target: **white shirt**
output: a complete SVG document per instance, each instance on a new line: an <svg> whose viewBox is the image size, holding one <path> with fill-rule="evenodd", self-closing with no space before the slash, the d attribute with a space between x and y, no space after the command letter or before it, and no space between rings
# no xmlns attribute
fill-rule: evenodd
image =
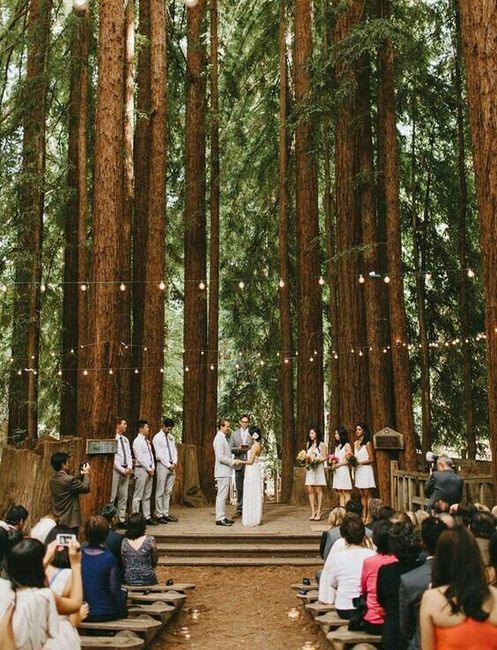
<svg viewBox="0 0 497 650"><path fill-rule="evenodd" d="M117 450L115 454L114 461L114 466L116 470L122 472L126 469L132 469L132 458L131 449L129 441L127 437L116 432L115 438L117 442Z"/></svg>
<svg viewBox="0 0 497 650"><path fill-rule="evenodd" d="M172 464L176 466L178 458L175 440L172 434L165 432L161 429L154 437L152 442L155 452L157 460L166 467L170 468Z"/></svg>
<svg viewBox="0 0 497 650"><path fill-rule="evenodd" d="M246 429L241 429L242 443L244 445L248 445L249 441L249 432L248 428Z"/></svg>
<svg viewBox="0 0 497 650"><path fill-rule="evenodd" d="M136 437L133 443L133 450L136 461L136 466L140 466L147 470L154 469L155 465L152 450L150 443L143 434L139 433Z"/></svg>
<svg viewBox="0 0 497 650"><path fill-rule="evenodd" d="M328 604L335 604L337 610L345 610L354 609L353 600L361 594L361 577L363 561L376 553L371 549L353 546L348 546L334 555L329 554L319 581L319 601Z"/></svg>

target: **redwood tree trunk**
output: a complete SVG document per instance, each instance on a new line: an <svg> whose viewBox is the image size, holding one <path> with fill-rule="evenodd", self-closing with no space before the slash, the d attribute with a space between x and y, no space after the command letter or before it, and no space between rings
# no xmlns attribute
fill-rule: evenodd
<svg viewBox="0 0 497 650"><path fill-rule="evenodd" d="M494 490L497 497L497 298L497 240L495 236L497 229L497 105L494 99L497 91L497 77L495 73L495 59L497 55L497 5L492 0L482 0L478 3L466 1L459 1L461 24L461 34L466 72L471 132L480 228L483 280L486 302L485 310L486 318L488 383L488 404Z"/></svg>
<svg viewBox="0 0 497 650"><path fill-rule="evenodd" d="M80 365L80 344L84 341L80 327L81 315L80 311L82 292L78 284L80 277L80 269L86 257L86 241L88 210L87 181L87 136L88 114L88 61L90 41L90 20L88 12L76 16L71 45L71 65L68 130L68 182L69 195L65 223L64 273L62 328L62 360L63 372L62 376L60 432L62 436L78 434L78 369ZM84 233L84 237L80 241L80 233Z"/></svg>
<svg viewBox="0 0 497 650"><path fill-rule="evenodd" d="M25 440L30 444L37 439L37 416L41 291L41 264L42 256L46 135L48 81L46 74L49 48L52 0L31 0L28 13L27 40L29 44L23 93L23 124L22 169L19 187L19 221L18 240L19 250L16 262L16 295L15 299L12 341L12 355L15 361L12 365L9 387L9 408L8 439L11 444L18 444Z"/></svg>
<svg viewBox="0 0 497 650"><path fill-rule="evenodd" d="M379 59L379 102L384 120L382 126L385 149L388 153L385 158L384 181L386 205L386 248L387 268L390 279L389 288L389 301L391 345L396 422L396 427L404 436L405 447L402 456L403 464L408 470L416 469L416 452L409 357L407 345L407 332L403 280L399 188L399 158L396 125L396 106L394 80L394 59L392 43L388 39L381 47ZM383 18L389 16L389 0L380 0Z"/></svg>
<svg viewBox="0 0 497 650"><path fill-rule="evenodd" d="M202 427L198 424L198 413L205 414L205 401L207 322L207 304L205 287L206 277L206 208L205 203L206 183L205 172L206 160L205 137L206 87L206 58L203 34L206 10L206 0L200 0L195 7L187 9L186 123L185 128L186 145L185 168L184 261L185 266L184 311L184 410L183 443L200 445L202 441Z"/></svg>
<svg viewBox="0 0 497 650"><path fill-rule="evenodd" d="M202 446L202 470L201 474L203 493L210 502L215 498L215 492L212 478L214 471L214 454L212 442L217 429L218 374L219 318L219 229L220 195L219 119L218 84L218 11L217 0L210 0L210 118L211 122L210 131L210 228L208 320L208 343L205 405L204 432Z"/></svg>
<svg viewBox="0 0 497 650"><path fill-rule="evenodd" d="M279 198L278 225L279 301L280 325L280 376L281 416L281 435L282 463L281 478L282 482L281 497L283 501L288 501L291 496L296 451L295 446L295 433L293 379L291 314L289 283L289 209L288 186L288 137L287 122L288 100L287 92L288 82L286 47L287 25L285 0L280 0L279 41L279 161L278 184Z"/></svg>
<svg viewBox="0 0 497 650"><path fill-rule="evenodd" d="M323 431L324 422L323 381L322 302L319 281L320 273L317 168L314 151L315 125L312 116L304 109L311 87L311 77L309 67L312 54L312 0L295 0L294 12L295 26L295 101L298 118L295 130L296 202L297 254L297 273L299 298L298 315L297 430L298 439L303 443L306 439L309 428L316 427Z"/></svg>

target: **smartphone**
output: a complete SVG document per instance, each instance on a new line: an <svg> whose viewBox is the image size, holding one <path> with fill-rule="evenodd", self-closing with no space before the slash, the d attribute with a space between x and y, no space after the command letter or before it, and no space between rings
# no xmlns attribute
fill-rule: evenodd
<svg viewBox="0 0 497 650"><path fill-rule="evenodd" d="M76 535L72 534L61 533L56 535L56 541L57 545L62 546L69 546L72 541L76 541Z"/></svg>

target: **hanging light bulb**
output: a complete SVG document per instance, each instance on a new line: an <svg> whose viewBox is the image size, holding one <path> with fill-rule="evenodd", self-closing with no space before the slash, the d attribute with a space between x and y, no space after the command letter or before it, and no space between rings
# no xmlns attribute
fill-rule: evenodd
<svg viewBox="0 0 497 650"><path fill-rule="evenodd" d="M280 288L283 288L285 285L285 283L283 279L280 279L278 284Z"/></svg>
<svg viewBox="0 0 497 650"><path fill-rule="evenodd" d="M384 278L384 282L387 284L390 283L391 280L389 276L387 274Z"/></svg>
<svg viewBox="0 0 497 650"><path fill-rule="evenodd" d="M318 283L321 287L322 286L325 284L325 281L323 277L321 276L318 281Z"/></svg>
<svg viewBox="0 0 497 650"><path fill-rule="evenodd" d="M40 285L40 290L43 294L46 290L46 287L45 283L42 282Z"/></svg>
<svg viewBox="0 0 497 650"><path fill-rule="evenodd" d="M242 281L241 280L238 284L238 286L242 291L245 287L245 283Z"/></svg>
<svg viewBox="0 0 497 650"><path fill-rule="evenodd" d="M475 272L470 268L468 268L467 273L467 277L470 278L474 278L475 276Z"/></svg>
<svg viewBox="0 0 497 650"><path fill-rule="evenodd" d="M84 369L83 371L83 375L87 376L88 374L88 370Z"/></svg>
<svg viewBox="0 0 497 650"><path fill-rule="evenodd" d="M198 284L200 290L204 290L206 287L205 283L202 281Z"/></svg>
<svg viewBox="0 0 497 650"><path fill-rule="evenodd" d="M126 291L126 287L124 283L121 283L119 288L121 289L119 290L123 292Z"/></svg>
<svg viewBox="0 0 497 650"><path fill-rule="evenodd" d="M215 368L213 364L210 365L210 370L213 371L214 371Z"/></svg>
<svg viewBox="0 0 497 650"><path fill-rule="evenodd" d="M62 376L62 370L59 370L57 374L58 374L59 377Z"/></svg>
<svg viewBox="0 0 497 650"><path fill-rule="evenodd" d="M428 283L429 282L432 280L432 274L431 272L427 272L425 275L425 279Z"/></svg>
<svg viewBox="0 0 497 650"><path fill-rule="evenodd" d="M113 375L114 373L113 374L113 370L111 367L109 370L109 375Z"/></svg>
<svg viewBox="0 0 497 650"><path fill-rule="evenodd" d="M81 291L85 292L87 289L87 285L84 283L80 285L82 286L80 287Z"/></svg>
<svg viewBox="0 0 497 650"><path fill-rule="evenodd" d="M166 286L164 282L165 281L161 281L158 286L159 286L159 289L163 291L164 289L165 291Z"/></svg>
<svg viewBox="0 0 497 650"><path fill-rule="evenodd" d="M363 284L365 283L365 279L363 275L361 274L360 273L359 279L359 283Z"/></svg>

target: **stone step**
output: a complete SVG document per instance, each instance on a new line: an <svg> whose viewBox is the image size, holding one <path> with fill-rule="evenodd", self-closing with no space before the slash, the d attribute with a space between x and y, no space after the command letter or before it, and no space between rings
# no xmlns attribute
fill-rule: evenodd
<svg viewBox="0 0 497 650"><path fill-rule="evenodd" d="M158 564L161 566L193 566L216 567L267 566L300 566L320 568L323 562L317 556L312 558L306 557L252 557L199 557L195 556L173 557L168 557L160 556Z"/></svg>
<svg viewBox="0 0 497 650"><path fill-rule="evenodd" d="M159 543L158 548L160 556L173 557L194 556L201 557L226 556L235 556L240 558L255 557L262 555L269 557L309 557L317 559L318 555L318 550L315 544L284 544L280 538L279 543L269 544L261 544L253 541L243 544L206 543L202 544L180 543L171 544Z"/></svg>
<svg viewBox="0 0 497 650"><path fill-rule="evenodd" d="M319 542L321 534L287 535L275 534L271 535L265 534L243 534L232 532L235 527L225 528L220 532L220 527L214 532L210 533L194 534L190 533L178 534L171 530L171 534L164 533L164 527L160 531L156 528L149 527L146 532L154 536L158 544L194 544L198 545L209 544L224 544L228 545L235 544L239 545L248 543L265 544L280 544L283 542L286 544L312 544L319 550ZM175 524L168 524L172 527Z"/></svg>

